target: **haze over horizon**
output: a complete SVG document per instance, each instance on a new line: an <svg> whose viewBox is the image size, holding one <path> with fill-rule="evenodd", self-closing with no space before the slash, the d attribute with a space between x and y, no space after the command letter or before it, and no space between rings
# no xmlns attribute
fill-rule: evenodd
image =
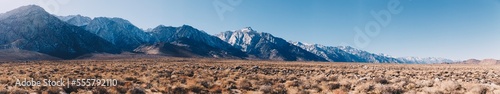
<svg viewBox="0 0 500 94"><path fill-rule="evenodd" d="M372 16L371 11L378 12L382 10L387 10L389 0L372 1L368 0L330 0L326 1L278 0L243 0L239 2L229 2L225 0L154 0L145 2L130 0L111 0L107 1L91 0L47 0L43 1L21 0L14 1L6 0L0 0L0 14L22 6L33 4L39 5L52 14L62 16L78 14L91 17L118 17L126 19L142 29L153 28L159 25L176 26L187 24L211 34L217 34L224 31L240 29L249 26L260 32L267 32L287 40L298 41L308 43L314 43L331 46L338 46L345 45L376 53L382 53L397 57L415 56L420 57L439 57L463 60L472 58L479 59L485 59L489 58L500 59L500 43L500 11L500 0L397 0L401 3L397 7L402 9L399 13L393 14L387 26L380 28L380 33L367 39L371 41L364 46L355 44L357 33L353 28L358 27L364 31L365 24L377 20ZM225 6L231 10L221 14L214 6Z"/></svg>

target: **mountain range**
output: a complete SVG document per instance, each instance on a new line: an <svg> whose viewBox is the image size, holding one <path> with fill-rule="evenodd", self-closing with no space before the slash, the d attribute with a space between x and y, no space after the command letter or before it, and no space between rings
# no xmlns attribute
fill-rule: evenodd
<svg viewBox="0 0 500 94"><path fill-rule="evenodd" d="M152 36L156 41L156 43L152 45L143 45L135 50L137 52L142 52L148 54L171 54L171 56L199 57L215 57L220 58L218 57L227 58L244 58L248 56L245 53L233 47L229 44L214 36L209 35L203 31L196 29L193 27L188 25L184 25L179 27L176 27L160 25L146 33ZM155 53L149 53L153 51Z"/></svg>
<svg viewBox="0 0 500 94"><path fill-rule="evenodd" d="M289 42L300 47L306 50L324 58L331 62L362 62L383 63L397 63L418 64L426 64L450 62L456 62L453 60L443 58L429 57L424 58L416 57L393 57L388 55L382 54L376 54L361 50L348 46L339 46L335 47L331 46L326 46L318 44L311 44L299 42L291 42L293 41Z"/></svg>
<svg viewBox="0 0 500 94"><path fill-rule="evenodd" d="M259 32L249 27L237 30L226 31L216 35L212 35L188 25L176 27L160 25L152 29L144 30L137 27L125 19L119 18L98 17L94 18L79 15L61 16L56 16L48 13L41 7L34 5L28 5L0 14L0 53L3 53L0 58L11 58L15 60L29 60L75 59L89 54L104 53L109 54L132 53L147 55L155 55L185 57L222 58L245 59L272 60L295 61L319 61L342 62L396 63L426 64L431 63L454 62L452 60L441 58L430 58L408 57L402 58L381 54L376 54L346 46L325 46L318 44L310 44L299 42L293 42L274 36L271 33Z"/></svg>
<svg viewBox="0 0 500 94"><path fill-rule="evenodd" d="M254 30L250 27L247 27L240 30L228 31L222 33L217 35L221 39L230 44L234 47L241 50L254 57L260 59L282 60L289 61L325 61L327 60L303 49L299 47L289 43L285 40L281 38L275 37L268 33L258 32Z"/></svg>

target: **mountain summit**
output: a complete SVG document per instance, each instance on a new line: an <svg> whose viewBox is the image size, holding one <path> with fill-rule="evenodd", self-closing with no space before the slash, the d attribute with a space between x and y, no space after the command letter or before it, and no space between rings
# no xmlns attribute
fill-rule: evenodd
<svg viewBox="0 0 500 94"><path fill-rule="evenodd" d="M119 18L118 18L96 17L98 18L95 18L91 21L85 27L86 30L99 36L105 39L125 51L132 51L136 48L143 44L150 44L155 42L154 38L153 38L148 34L131 23L127 20L120 18Z"/></svg>
<svg viewBox="0 0 500 94"><path fill-rule="evenodd" d="M65 59L69 59L77 57L84 54L93 53L97 52L114 53L119 53L120 51L116 50L116 47L109 42L83 29L73 25L64 22L60 20L56 17L48 13L42 8L38 6L34 5L29 5L18 8L0 15L0 45L1 49L12 49L12 48L25 50L37 52L50 55L56 57Z"/></svg>
<svg viewBox="0 0 500 94"><path fill-rule="evenodd" d="M23 6L7 12L2 14L0 17L0 19L5 19L9 17L13 17L12 18L16 17L20 17L30 15L51 15L45 11L42 7L35 5L26 5L28 6Z"/></svg>
<svg viewBox="0 0 500 94"><path fill-rule="evenodd" d="M92 18L84 16L78 15L71 15L67 16L56 16L63 21L68 22L66 23L72 24L78 26L84 26L89 24L92 20Z"/></svg>

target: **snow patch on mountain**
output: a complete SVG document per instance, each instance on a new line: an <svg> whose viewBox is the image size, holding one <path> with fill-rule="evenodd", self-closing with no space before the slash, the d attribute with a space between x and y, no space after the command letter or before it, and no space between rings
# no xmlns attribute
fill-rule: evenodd
<svg viewBox="0 0 500 94"><path fill-rule="evenodd" d="M250 47L251 45L253 40L255 40L259 39L261 33L258 32L254 30L250 27L247 27L239 30L227 31L218 35L217 34L218 38L219 38L240 49L241 49L246 52L249 45Z"/></svg>
<svg viewBox="0 0 500 94"><path fill-rule="evenodd" d="M455 61L450 59L435 57L423 57L425 58L419 57L399 57L398 59L407 63L418 64L429 64L442 63L446 63L457 62Z"/></svg>
<svg viewBox="0 0 500 94"><path fill-rule="evenodd" d="M89 24L92 20L92 18L84 16L78 15L71 15L67 16L57 16L59 19L68 23L71 24L78 26L84 26Z"/></svg>
<svg viewBox="0 0 500 94"><path fill-rule="evenodd" d="M326 61L325 59L294 45L289 43L285 40L281 38L272 35L268 33L258 32L250 27L246 27L242 29L223 32L215 36L225 41L234 47L243 51L258 58L262 59L279 60L294 61L298 60L309 61Z"/></svg>
<svg viewBox="0 0 500 94"><path fill-rule="evenodd" d="M319 56L321 56L325 58L329 61L342 62L364 62L385 63L396 63L417 64L432 64L436 63L455 62L452 60L443 58L429 57L422 58L420 57L395 57L385 54L382 53L376 54L361 50L348 46L339 46L335 47L331 46L325 46L318 44L310 44L306 43L289 41L289 42L315 54Z"/></svg>

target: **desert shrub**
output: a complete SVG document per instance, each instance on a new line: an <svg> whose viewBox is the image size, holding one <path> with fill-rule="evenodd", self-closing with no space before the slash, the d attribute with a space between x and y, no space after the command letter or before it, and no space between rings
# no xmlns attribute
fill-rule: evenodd
<svg viewBox="0 0 500 94"><path fill-rule="evenodd" d="M297 92L297 94L310 94L311 92L304 90L300 90L302 91Z"/></svg>
<svg viewBox="0 0 500 94"><path fill-rule="evenodd" d="M203 80L203 81L198 82L204 87L207 88L212 88L213 84L211 82Z"/></svg>
<svg viewBox="0 0 500 94"><path fill-rule="evenodd" d="M209 92L211 93L214 94L212 93L221 94L222 92L223 91L219 88L212 90Z"/></svg>
<svg viewBox="0 0 500 94"><path fill-rule="evenodd" d="M120 93L126 93L129 89L127 87L123 86L116 86L115 90L116 88L116 92L117 91Z"/></svg>
<svg viewBox="0 0 500 94"><path fill-rule="evenodd" d="M374 82L382 84L389 84L389 81L387 79L381 78L377 78L373 79L374 81Z"/></svg>
<svg viewBox="0 0 500 94"><path fill-rule="evenodd" d="M334 90L333 93L334 94L349 94L347 92L343 90L337 89L338 90Z"/></svg>
<svg viewBox="0 0 500 94"><path fill-rule="evenodd" d="M0 94L8 94L9 92L7 90L3 89L1 91L0 89Z"/></svg>
<svg viewBox="0 0 500 94"><path fill-rule="evenodd" d="M268 94L272 92L273 90L271 86L265 85L263 85L259 87L259 90L266 94Z"/></svg>
<svg viewBox="0 0 500 94"><path fill-rule="evenodd" d="M316 83L320 83L324 81L328 81L329 79L323 75L322 75L320 76L319 76L315 79Z"/></svg>
<svg viewBox="0 0 500 94"><path fill-rule="evenodd" d="M374 88L372 84L373 83L364 83L366 84L362 84L355 87L355 91L359 93L366 93L373 90Z"/></svg>
<svg viewBox="0 0 500 94"><path fill-rule="evenodd" d="M302 89L311 89L314 85L312 83L308 82L303 82L299 87Z"/></svg>
<svg viewBox="0 0 500 94"><path fill-rule="evenodd" d="M178 87L174 87L171 91L172 92L168 92L171 94L187 94L188 92L187 91L184 87L176 86Z"/></svg>
<svg viewBox="0 0 500 94"><path fill-rule="evenodd" d="M445 81L446 82L442 82L440 85L440 88L448 92L456 91L460 89L461 87L462 86L458 83L454 81Z"/></svg>
<svg viewBox="0 0 500 94"><path fill-rule="evenodd" d="M500 85L500 79L493 79L492 82L497 85Z"/></svg>
<svg viewBox="0 0 500 94"><path fill-rule="evenodd" d="M353 86L351 86L351 83L347 81L340 81L339 84L341 85L340 89L342 89L346 91L347 91L353 88Z"/></svg>
<svg viewBox="0 0 500 94"><path fill-rule="evenodd" d="M280 83L276 81L274 81L271 79L260 79L262 80L258 80L256 84L257 85L273 85L275 83Z"/></svg>
<svg viewBox="0 0 500 94"><path fill-rule="evenodd" d="M120 94L120 92L117 92L119 91L115 89L117 88L111 88L108 90L108 94ZM77 93L69 93L72 94L79 94Z"/></svg>
<svg viewBox="0 0 500 94"><path fill-rule="evenodd" d="M336 76L329 76L328 78L327 76L327 81L337 81L338 79L338 77Z"/></svg>
<svg viewBox="0 0 500 94"><path fill-rule="evenodd" d="M192 85L187 88L189 92L190 91L196 93L206 93L206 92L202 86L196 85Z"/></svg>
<svg viewBox="0 0 500 94"><path fill-rule="evenodd" d="M302 82L301 82L297 80L292 80L294 81L289 81L285 82L286 87L297 87L302 85Z"/></svg>
<svg viewBox="0 0 500 94"><path fill-rule="evenodd" d="M500 94L500 90L495 90L494 89L493 94Z"/></svg>
<svg viewBox="0 0 500 94"><path fill-rule="evenodd" d="M332 82L327 84L328 89L333 90L337 89L341 87L340 83L336 82Z"/></svg>
<svg viewBox="0 0 500 94"><path fill-rule="evenodd" d="M288 76L286 79L289 80L294 81L292 80L297 80L298 79L297 76L293 75Z"/></svg>
<svg viewBox="0 0 500 94"><path fill-rule="evenodd" d="M252 85L248 80L244 79L240 79L237 84L238 84L237 88L239 89L250 90L252 89Z"/></svg>
<svg viewBox="0 0 500 94"><path fill-rule="evenodd" d="M25 90L20 89L16 89L11 91L10 90L10 94L28 94L29 92ZM56 92L56 94L57 94L57 93Z"/></svg>
<svg viewBox="0 0 500 94"><path fill-rule="evenodd" d="M401 94L405 92L402 90L402 89L389 86L381 84L377 84L373 86L373 93L380 94Z"/></svg>
<svg viewBox="0 0 500 94"><path fill-rule="evenodd" d="M78 89L80 89L76 86L72 86L70 85L69 87L65 86L67 87L63 87L64 92L68 93L77 92Z"/></svg>
<svg viewBox="0 0 500 94"><path fill-rule="evenodd" d="M106 88L102 87L95 87L93 91L92 89L92 93L95 94L110 94L110 92L108 92L108 90Z"/></svg>
<svg viewBox="0 0 500 94"><path fill-rule="evenodd" d="M278 84L273 88L273 92L270 94L287 94L288 92L288 90L286 89L284 84Z"/></svg>
<svg viewBox="0 0 500 94"><path fill-rule="evenodd" d="M468 92L465 93L468 94L486 94L488 92L488 88L482 85L475 85L477 86L473 86ZM496 92L495 94L497 94Z"/></svg>
<svg viewBox="0 0 500 94"><path fill-rule="evenodd" d="M402 87L404 87L404 88L412 90L416 88L418 86L414 83L408 83Z"/></svg>
<svg viewBox="0 0 500 94"><path fill-rule="evenodd" d="M130 81L135 82L139 80L135 77L125 77L126 82L127 81Z"/></svg>
<svg viewBox="0 0 500 94"><path fill-rule="evenodd" d="M324 90L322 88L317 85L312 85L310 89L313 90L315 90L317 92L322 92Z"/></svg>
<svg viewBox="0 0 500 94"><path fill-rule="evenodd" d="M141 88L136 87L134 88L133 88L127 91L127 94L146 94L145 90Z"/></svg>
<svg viewBox="0 0 500 94"><path fill-rule="evenodd" d="M51 87L46 91L50 94L59 94L61 90L57 87Z"/></svg>
<svg viewBox="0 0 500 94"><path fill-rule="evenodd" d="M436 88L430 87L426 87L422 88L423 93L428 94L444 94L444 93Z"/></svg>
<svg viewBox="0 0 500 94"><path fill-rule="evenodd" d="M231 89L230 92L231 90L231 94L242 94L242 91L237 89Z"/></svg>
<svg viewBox="0 0 500 94"><path fill-rule="evenodd" d="M8 84L12 81L10 79L6 78L0 78L0 84Z"/></svg>
<svg viewBox="0 0 500 94"><path fill-rule="evenodd" d="M393 79L392 82L396 83L403 82L410 82L408 78L395 78L397 79Z"/></svg>
<svg viewBox="0 0 500 94"><path fill-rule="evenodd" d="M417 83L418 87L433 87L434 81L430 80L423 80Z"/></svg>
<svg viewBox="0 0 500 94"><path fill-rule="evenodd" d="M189 77L193 77L195 73L194 72L190 70L191 71L188 71L184 72L184 75Z"/></svg>
<svg viewBox="0 0 500 94"><path fill-rule="evenodd" d="M286 81L286 79L285 78L277 77L272 79L271 80L271 81L279 83L285 83ZM272 82L271 85L273 84Z"/></svg>

